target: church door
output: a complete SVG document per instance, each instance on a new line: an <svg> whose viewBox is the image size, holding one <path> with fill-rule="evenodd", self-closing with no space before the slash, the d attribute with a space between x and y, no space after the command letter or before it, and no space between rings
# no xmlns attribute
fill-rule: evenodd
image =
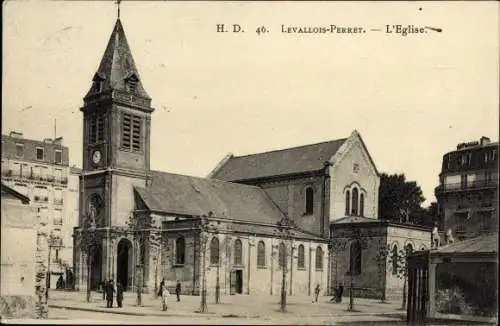
<svg viewBox="0 0 500 326"><path fill-rule="evenodd" d="M123 286L125 290L129 288L132 284L131 283L131 277L128 276L132 274L132 245L130 241L126 239L123 239L119 241L117 248L117 282L120 282Z"/></svg>

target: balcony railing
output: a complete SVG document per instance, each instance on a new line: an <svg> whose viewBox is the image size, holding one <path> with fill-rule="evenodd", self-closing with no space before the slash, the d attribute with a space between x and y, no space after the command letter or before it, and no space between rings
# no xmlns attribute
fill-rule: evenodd
<svg viewBox="0 0 500 326"><path fill-rule="evenodd" d="M490 180L482 180L472 181L465 183L456 183L442 184L436 188L436 192L448 192L461 191L478 189L485 188L496 188L498 185L498 179L492 179Z"/></svg>
<svg viewBox="0 0 500 326"><path fill-rule="evenodd" d="M51 224L56 225L61 225L63 224L63 220L61 219L53 219L53 223Z"/></svg>

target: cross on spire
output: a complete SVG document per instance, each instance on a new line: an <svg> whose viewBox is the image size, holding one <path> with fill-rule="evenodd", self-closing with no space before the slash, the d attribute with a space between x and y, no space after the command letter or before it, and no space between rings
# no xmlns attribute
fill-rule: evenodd
<svg viewBox="0 0 500 326"><path fill-rule="evenodd" d="M116 0L115 2L117 5L117 18L120 19L120 6L121 0Z"/></svg>

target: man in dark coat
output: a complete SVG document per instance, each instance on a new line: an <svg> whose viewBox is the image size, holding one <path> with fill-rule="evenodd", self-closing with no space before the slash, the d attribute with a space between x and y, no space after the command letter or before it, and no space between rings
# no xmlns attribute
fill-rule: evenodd
<svg viewBox="0 0 500 326"><path fill-rule="evenodd" d="M181 285L181 284L178 280L177 282L175 291L176 293L178 303L180 301Z"/></svg>
<svg viewBox="0 0 500 326"><path fill-rule="evenodd" d="M113 298L115 290L113 280L110 280L106 287L106 292L107 308L112 308L113 302Z"/></svg>
<svg viewBox="0 0 500 326"><path fill-rule="evenodd" d="M105 278L102 282L101 280L101 284L100 284L102 288L103 298L104 301L106 298L107 281Z"/></svg>
<svg viewBox="0 0 500 326"><path fill-rule="evenodd" d="M122 308L123 295L124 289L123 285L118 280L117 285L117 291L116 296L117 306L120 308Z"/></svg>

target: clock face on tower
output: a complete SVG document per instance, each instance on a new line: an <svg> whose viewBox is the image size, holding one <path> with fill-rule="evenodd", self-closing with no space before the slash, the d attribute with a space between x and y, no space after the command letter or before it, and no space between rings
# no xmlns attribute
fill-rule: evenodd
<svg viewBox="0 0 500 326"><path fill-rule="evenodd" d="M98 164L101 160L101 152L98 150L97 150L93 152L92 156L92 160L94 164Z"/></svg>

